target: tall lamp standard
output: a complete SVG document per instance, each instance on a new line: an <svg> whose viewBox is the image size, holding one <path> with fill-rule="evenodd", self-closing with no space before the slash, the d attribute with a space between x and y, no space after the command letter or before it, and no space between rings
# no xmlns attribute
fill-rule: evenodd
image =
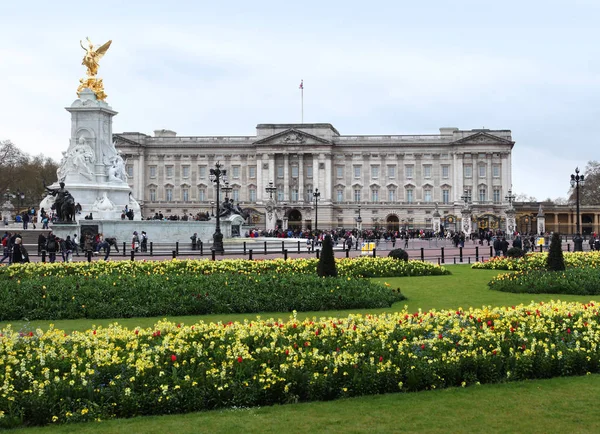
<svg viewBox="0 0 600 434"><path fill-rule="evenodd" d="M23 202L25 198L25 196L24 192L20 191L18 191L17 193L17 197L19 198L20 205L18 214L19 213L21 213L23 206Z"/></svg>
<svg viewBox="0 0 600 434"><path fill-rule="evenodd" d="M315 203L315 234L317 233L318 223L318 201L320 197L321 193L319 191L317 187L313 193L313 195Z"/></svg>
<svg viewBox="0 0 600 434"><path fill-rule="evenodd" d="M221 185L221 181L226 182L226 169L221 169L223 165L217 161L214 169L210 169L210 174L209 178L216 186L216 223L215 232L213 235L213 245L212 249L216 252L223 253L224 251L223 240L223 234L221 233L220 222L220 197L219 197Z"/></svg>
<svg viewBox="0 0 600 434"><path fill-rule="evenodd" d="M581 174L577 166L574 174L571 175L570 184L572 188L575 188L576 192L576 233L573 239L574 243L574 251L583 251L583 241L581 237L580 220L580 198L579 189L585 185L584 175L579 175Z"/></svg>

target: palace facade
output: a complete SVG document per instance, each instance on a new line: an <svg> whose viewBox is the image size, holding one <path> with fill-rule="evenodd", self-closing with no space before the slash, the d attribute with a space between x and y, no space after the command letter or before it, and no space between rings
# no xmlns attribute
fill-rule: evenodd
<svg viewBox="0 0 600 434"><path fill-rule="evenodd" d="M152 136L136 132L127 132L113 135L115 146L127 160L126 167L129 183L145 218L161 211L165 216L214 212L216 189L210 179L210 170L219 161L227 171L230 191L227 195L250 213L250 225L265 228L268 201L272 198L278 223L284 227L314 228L316 215L318 229L372 227L432 229L432 215L438 206L442 225L451 231L457 228L465 198L470 197L472 213L478 218L479 226L501 227L504 220L498 219L508 207L507 195L511 186L511 154L514 143L509 130L440 128L438 135L341 135L330 123L311 124L258 124L255 136L224 136L220 137L180 136L169 130L156 130ZM265 189L272 183L271 193ZM320 195L317 200L313 194L318 191Z"/></svg>

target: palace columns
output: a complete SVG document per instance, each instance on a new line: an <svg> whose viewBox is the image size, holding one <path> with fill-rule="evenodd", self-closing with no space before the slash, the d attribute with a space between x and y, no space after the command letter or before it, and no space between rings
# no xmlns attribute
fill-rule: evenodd
<svg viewBox="0 0 600 434"><path fill-rule="evenodd" d="M287 152L283 154L284 160L284 200L285 202L289 202L290 198L289 173L289 155Z"/></svg>
<svg viewBox="0 0 600 434"><path fill-rule="evenodd" d="M304 172L303 168L304 164L304 155L305 154L301 153L298 156L298 191L299 189L298 197L298 201L303 203L305 199L304 194Z"/></svg>

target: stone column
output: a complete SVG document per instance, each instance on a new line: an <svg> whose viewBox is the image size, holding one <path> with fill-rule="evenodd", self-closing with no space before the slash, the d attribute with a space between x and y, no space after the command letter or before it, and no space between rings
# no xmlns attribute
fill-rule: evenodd
<svg viewBox="0 0 600 434"><path fill-rule="evenodd" d="M305 154L301 153L298 156L298 180L299 198L298 196L299 202L304 202L304 171L303 167L304 163L304 155Z"/></svg>
<svg viewBox="0 0 600 434"><path fill-rule="evenodd" d="M324 179L325 199L327 202L332 201L332 154L328 153L330 154L325 154L325 175Z"/></svg>
<svg viewBox="0 0 600 434"><path fill-rule="evenodd" d="M290 198L289 174L289 155L287 152L283 154L284 160L284 201L288 202Z"/></svg>
<svg viewBox="0 0 600 434"><path fill-rule="evenodd" d="M546 232L545 221L545 217L543 209L540 203L539 210L537 216L537 234L542 235Z"/></svg>

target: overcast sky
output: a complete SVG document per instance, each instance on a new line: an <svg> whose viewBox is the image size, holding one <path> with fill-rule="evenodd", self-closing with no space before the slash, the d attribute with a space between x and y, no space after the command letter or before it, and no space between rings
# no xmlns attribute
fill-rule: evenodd
<svg viewBox="0 0 600 434"><path fill-rule="evenodd" d="M137 131L151 134L154 129L173 129L180 135L254 135L257 123L300 122L300 79L304 79L304 121L331 123L343 134L437 134L439 127L510 129L516 142L513 152L513 191L541 198L567 197L570 173L590 160L599 158L600 36L597 23L600 12L600 0L535 1L439 0L419 1L240 1L115 1L89 2L33 0L0 4L0 140L9 139L30 154L44 153L58 161L70 137L70 114L63 109L74 101L79 78L86 76L79 41L87 36L97 45L113 39L112 47L100 63L99 77L103 78L109 104L118 112L113 125L114 132Z"/></svg>

